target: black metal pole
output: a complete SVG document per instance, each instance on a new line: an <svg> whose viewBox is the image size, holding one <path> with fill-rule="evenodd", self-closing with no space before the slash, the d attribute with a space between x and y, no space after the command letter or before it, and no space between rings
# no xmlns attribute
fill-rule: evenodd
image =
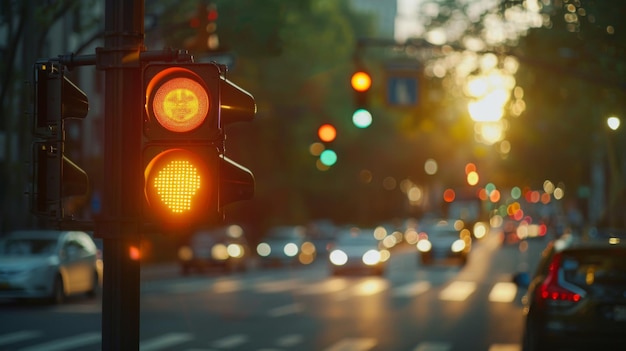
<svg viewBox="0 0 626 351"><path fill-rule="evenodd" d="M105 46L96 50L96 66L105 72L104 135L104 167L106 179L103 190L102 215L96 222L96 236L103 238L104 273L102 307L102 351L139 350L140 294L140 260L135 254L140 251L141 227L141 167L140 163L141 131L141 75L140 52L144 50L144 0L106 0L105 13Z"/></svg>

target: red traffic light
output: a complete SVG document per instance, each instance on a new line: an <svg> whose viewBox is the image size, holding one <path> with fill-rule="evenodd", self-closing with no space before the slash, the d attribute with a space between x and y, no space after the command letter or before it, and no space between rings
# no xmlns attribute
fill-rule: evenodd
<svg viewBox="0 0 626 351"><path fill-rule="evenodd" d="M173 66L155 64L147 66L144 72L146 118L144 125L144 132L147 137L154 140L177 139L201 139L218 137L219 126L219 97L217 96L221 79L219 69L215 64L205 65L192 64Z"/></svg>

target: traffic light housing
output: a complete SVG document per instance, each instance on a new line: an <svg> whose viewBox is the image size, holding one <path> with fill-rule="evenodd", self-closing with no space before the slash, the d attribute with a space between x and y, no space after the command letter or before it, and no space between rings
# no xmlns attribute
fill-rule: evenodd
<svg viewBox="0 0 626 351"><path fill-rule="evenodd" d="M89 191L89 179L86 172L69 159L65 154L65 121L70 118L85 118L89 109L87 95L66 77L64 66L56 62L45 61L36 63L34 69L33 137L34 136L32 155L32 188L30 192L30 202L31 212L39 217L54 220L60 220L65 217L63 203L63 199L73 196L86 196Z"/></svg>
<svg viewBox="0 0 626 351"><path fill-rule="evenodd" d="M351 77L350 81L351 87L354 93L354 111L352 116L353 124L359 128L367 128L371 123L372 118L369 106L368 93L372 85L372 79L370 74L366 70L358 69Z"/></svg>
<svg viewBox="0 0 626 351"><path fill-rule="evenodd" d="M189 63L183 64L151 63L144 68L142 85L145 93L143 117L143 140L142 159L144 174L144 220L170 228L178 228L217 223L223 216L223 207L230 203L251 198L254 191L254 178L251 172L228 158L224 154L225 135L224 126L229 123L252 120L256 112L256 104L250 94L224 78L223 66L213 63Z"/></svg>

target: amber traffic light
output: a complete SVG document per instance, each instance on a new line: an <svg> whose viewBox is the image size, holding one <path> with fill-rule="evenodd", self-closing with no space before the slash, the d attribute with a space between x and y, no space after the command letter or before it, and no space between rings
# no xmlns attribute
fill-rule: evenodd
<svg viewBox="0 0 626 351"><path fill-rule="evenodd" d="M351 85L354 90L358 92L364 92L368 91L371 86L372 82L371 77L367 72L363 71L357 71L352 75L351 80Z"/></svg>

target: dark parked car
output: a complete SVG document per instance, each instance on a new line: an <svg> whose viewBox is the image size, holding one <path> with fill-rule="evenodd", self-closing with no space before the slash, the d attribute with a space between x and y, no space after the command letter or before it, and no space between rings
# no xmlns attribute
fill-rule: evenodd
<svg viewBox="0 0 626 351"><path fill-rule="evenodd" d="M220 269L227 272L239 271L243 271L247 269L252 253L245 236L242 228L237 225L229 225L217 228L200 230L191 235L187 243L181 246L178 251L178 255L182 273L185 275L193 271L201 272L208 269Z"/></svg>
<svg viewBox="0 0 626 351"><path fill-rule="evenodd" d="M533 278L522 272L515 277L520 286L529 283L527 292L523 299L526 318L523 340L523 350L626 350L626 238L614 236L583 238L566 235L561 238L550 242L544 251Z"/></svg>

